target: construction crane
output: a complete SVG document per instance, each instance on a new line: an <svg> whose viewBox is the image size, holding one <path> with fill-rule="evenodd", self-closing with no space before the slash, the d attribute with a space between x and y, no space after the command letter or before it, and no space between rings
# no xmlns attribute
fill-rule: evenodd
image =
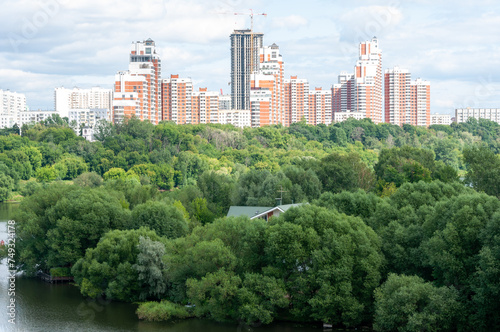
<svg viewBox="0 0 500 332"><path fill-rule="evenodd" d="M267 14L266 13L262 13L254 14L253 10L251 9L250 8L250 13L234 13L234 15L249 15L251 20L250 39L250 74L253 73L254 59L253 60L254 52L254 43L253 24L253 19L254 15L258 15L267 16Z"/></svg>

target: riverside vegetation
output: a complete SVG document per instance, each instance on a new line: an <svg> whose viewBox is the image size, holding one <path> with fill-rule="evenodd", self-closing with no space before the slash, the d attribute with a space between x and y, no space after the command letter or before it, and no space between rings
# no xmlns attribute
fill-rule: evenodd
<svg viewBox="0 0 500 332"><path fill-rule="evenodd" d="M0 138L0 201L18 195L24 196L16 215L16 260L19 269L32 276L39 270L72 275L83 296L139 303L138 318L153 320L173 320L200 316L222 322L243 322L249 324L268 324L277 319L304 322L327 322L339 327L371 326L378 331L477 331L500 330L500 152L500 125L483 120L426 129L409 126L375 125L369 120L351 120L329 126L310 126L302 122L288 127L239 128L217 125L177 125L165 122L156 126L133 119L117 126L101 123L93 143L76 136L64 120L55 116L41 124L23 127L21 137L17 128L3 129ZM309 202L268 221L225 216L231 205L274 206L280 190L283 204Z"/></svg>

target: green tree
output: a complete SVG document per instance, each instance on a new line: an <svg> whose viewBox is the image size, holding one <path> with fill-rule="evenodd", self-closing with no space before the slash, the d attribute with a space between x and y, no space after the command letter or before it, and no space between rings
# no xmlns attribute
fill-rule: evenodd
<svg viewBox="0 0 500 332"><path fill-rule="evenodd" d="M496 212L488 222L480 234L480 238L483 246L479 254L479 259L472 283L474 310L473 316L471 320L471 325L483 331L500 329L500 233L500 213Z"/></svg>
<svg viewBox="0 0 500 332"><path fill-rule="evenodd" d="M385 149L381 151L378 162L374 167L377 177L389 183L393 182L398 187L406 182L430 181L432 172L435 170L434 152L431 150L416 148L408 146L404 146L400 148Z"/></svg>
<svg viewBox="0 0 500 332"><path fill-rule="evenodd" d="M210 223L214 220L215 216L208 208L206 199L204 198L197 197L193 202L193 217L203 225Z"/></svg>
<svg viewBox="0 0 500 332"><path fill-rule="evenodd" d="M10 176L3 173L0 173L0 202L6 201L9 198L11 193L14 188L14 181Z"/></svg>
<svg viewBox="0 0 500 332"><path fill-rule="evenodd" d="M464 160L468 171L466 176L465 181L475 189L479 191L483 191L488 194L499 197L500 195L500 160L497 155L486 146L478 146L464 149L463 154Z"/></svg>
<svg viewBox="0 0 500 332"><path fill-rule="evenodd" d="M167 279L169 283L168 295L170 299L176 302L182 302L187 300L186 293L186 280L190 278L195 279L199 279L209 273L213 273L223 268L227 271L233 271L236 265L237 261L236 257L220 238L208 241L200 241L199 237L195 235L191 235L186 237L168 241L165 243L166 249L164 259L167 269Z"/></svg>
<svg viewBox="0 0 500 332"><path fill-rule="evenodd" d="M213 171L206 171L198 178L197 185L203 194L203 196L207 201L207 206L213 214L220 217L226 215L231 204L231 196L234 186L234 181L230 176L223 174L219 174Z"/></svg>
<svg viewBox="0 0 500 332"><path fill-rule="evenodd" d="M121 179L125 178L126 174L125 170L124 170L120 168L112 168L103 174L103 179L106 180Z"/></svg>
<svg viewBox="0 0 500 332"><path fill-rule="evenodd" d="M141 228L137 230L115 230L107 232L94 247L89 247L86 251L85 256L80 258L72 268L72 272L75 278L75 282L79 285L82 295L94 298L104 295L109 299L130 302L140 300L155 290L149 290L150 285L147 285L145 276L147 272L138 273L136 264L138 256L141 252L140 238L147 238L153 241L158 241L159 239L155 232L145 228ZM159 285L155 283L153 286L155 288ZM142 259L141 267L144 262Z"/></svg>
<svg viewBox="0 0 500 332"><path fill-rule="evenodd" d="M160 298L165 294L167 285L165 271L166 267L162 259L162 258L165 253L165 247L163 243L158 241L154 241L147 237L143 237L139 237L137 263L132 267L138 272L138 279L139 283L142 283L142 289L139 295L139 300L144 300L148 298Z"/></svg>
<svg viewBox="0 0 500 332"><path fill-rule="evenodd" d="M460 195L452 199L438 203L432 216L428 218L423 226L429 240L422 244L427 259L427 263L433 270L433 275L438 285L452 285L460 291L463 297L468 298L471 293L471 279L477 268L478 256L482 247L481 234L491 218L500 208L500 203L497 198L481 194Z"/></svg>
<svg viewBox="0 0 500 332"><path fill-rule="evenodd" d="M19 254L17 261L23 271L32 272L37 269L48 270L53 267L59 267L70 266L83 256L86 249L95 246L103 234L111 229L123 229L128 225L130 216L129 211L124 209L117 198L101 188L93 189L82 188L75 186L53 184L45 190L40 190L23 200L16 219L18 239L15 244Z"/></svg>
<svg viewBox="0 0 500 332"><path fill-rule="evenodd" d="M269 266L263 270L284 281L286 289L289 294L292 308L290 312L295 319L305 320L312 319L348 326L355 326L367 318L372 306L372 291L378 286L380 278L380 270L383 260L378 235L358 218L350 217L335 211L315 206L305 206L298 208L292 208L277 219L272 220L266 232L266 241L265 252Z"/></svg>
<svg viewBox="0 0 500 332"><path fill-rule="evenodd" d="M49 182L54 181L57 177L57 173L54 167L50 166L44 166L46 167L39 168L36 173L36 178L38 182Z"/></svg>
<svg viewBox="0 0 500 332"><path fill-rule="evenodd" d="M307 198L310 202L311 201L318 198L322 191L322 184L316 173L311 168L305 171L299 167L290 165L290 166L284 168L283 172L287 178L291 181L294 186L297 185ZM295 198L294 202L298 203L299 201Z"/></svg>
<svg viewBox="0 0 500 332"><path fill-rule="evenodd" d="M41 167L42 163L42 155L38 148L31 146L24 146L21 150L28 156L30 164L35 172Z"/></svg>
<svg viewBox="0 0 500 332"><path fill-rule="evenodd" d="M59 170L59 176L64 180L71 180L75 178L79 175L87 171L87 166L83 158L70 155L64 155L62 159L55 164L54 167L57 170Z"/></svg>
<svg viewBox="0 0 500 332"><path fill-rule="evenodd" d="M358 155L354 153L343 155L337 153L333 153L322 159L320 165L320 171L318 172L318 176L322 182L324 190L330 191L336 193L346 190L351 191L361 188L365 190L371 189L374 184L374 180L373 172L363 163Z"/></svg>
<svg viewBox="0 0 500 332"><path fill-rule="evenodd" d="M457 291L453 288L443 287L438 288L418 277L401 275L390 274L386 282L379 288L375 292L375 304L374 329L378 331L452 331L456 330L456 318L458 317L460 310Z"/></svg>
<svg viewBox="0 0 500 332"><path fill-rule="evenodd" d="M235 270L241 277L245 273L258 273L264 265L264 247L265 241L264 236L267 222L262 219L257 219L251 220L245 216L239 217L228 217L215 220L214 222L194 229L193 236L197 236L200 240L209 241L220 239L231 251L235 256L237 260Z"/></svg>
<svg viewBox="0 0 500 332"><path fill-rule="evenodd" d="M258 274L253 274L247 273L244 277L242 288L238 290L237 296L239 305L238 308L238 319L243 321L249 325L262 323L263 324L270 324L278 314L278 310L286 307L289 303L284 285L282 281L275 278Z"/></svg>
<svg viewBox="0 0 500 332"><path fill-rule="evenodd" d="M186 235L188 231L188 226L181 211L174 206L161 202L148 201L147 203L137 205L132 212L132 221L134 225L134 228L139 228L143 226L146 226L155 231L160 236L164 236L167 238L178 238Z"/></svg>
<svg viewBox="0 0 500 332"><path fill-rule="evenodd" d="M231 321L236 321L238 317L238 300L237 296L241 283L241 278L237 276L232 272L221 269L215 272L206 274L201 280L191 279L186 280L188 297L195 305L195 314L199 317L208 316L213 319L220 322Z"/></svg>
<svg viewBox="0 0 500 332"><path fill-rule="evenodd" d="M86 172L81 174L76 178L74 179L73 183L80 186L93 188L98 187L102 184L103 180L103 178L98 174L94 172Z"/></svg>

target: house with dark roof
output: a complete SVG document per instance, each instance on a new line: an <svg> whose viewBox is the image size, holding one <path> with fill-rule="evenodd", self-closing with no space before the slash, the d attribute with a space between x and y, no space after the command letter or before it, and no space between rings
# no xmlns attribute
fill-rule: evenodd
<svg viewBox="0 0 500 332"><path fill-rule="evenodd" d="M267 221L272 217L278 217L282 213L286 212L289 208L301 206L303 203L293 204L281 205L273 207L244 206L231 206L228 212L227 216L247 216L251 219L261 218Z"/></svg>

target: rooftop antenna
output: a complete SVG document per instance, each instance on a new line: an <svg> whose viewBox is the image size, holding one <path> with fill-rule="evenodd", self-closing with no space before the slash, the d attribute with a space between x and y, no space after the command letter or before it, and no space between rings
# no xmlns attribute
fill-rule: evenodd
<svg viewBox="0 0 500 332"><path fill-rule="evenodd" d="M282 205L283 199L283 193L285 192L289 192L288 191L284 191L283 188L282 184L281 186L280 184L280 190L277 191L280 193L280 198L277 198L275 199L280 201L280 204L278 205Z"/></svg>

